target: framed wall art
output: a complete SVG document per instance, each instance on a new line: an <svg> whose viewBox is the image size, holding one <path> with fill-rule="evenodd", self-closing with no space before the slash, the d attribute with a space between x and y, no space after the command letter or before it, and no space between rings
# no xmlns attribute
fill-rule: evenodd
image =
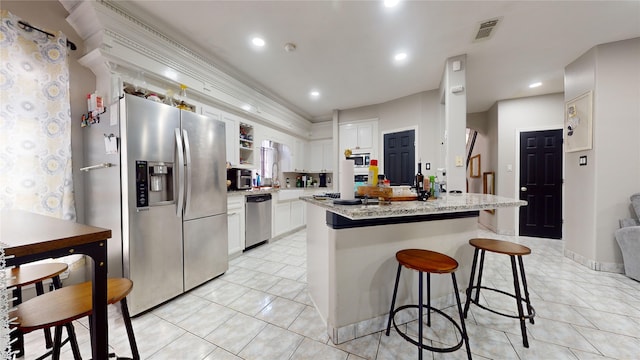
<svg viewBox="0 0 640 360"><path fill-rule="evenodd" d="M565 103L565 115L564 130L565 152L572 152L592 149L592 92L589 91Z"/></svg>
<svg viewBox="0 0 640 360"><path fill-rule="evenodd" d="M488 194L495 195L495 172L484 172L483 175L483 192L484 194ZM489 213L494 214L495 213L495 209L487 209L489 210L484 210Z"/></svg>
<svg viewBox="0 0 640 360"><path fill-rule="evenodd" d="M470 160L470 177L475 178L479 178L481 175L481 165L480 154L471 157Z"/></svg>

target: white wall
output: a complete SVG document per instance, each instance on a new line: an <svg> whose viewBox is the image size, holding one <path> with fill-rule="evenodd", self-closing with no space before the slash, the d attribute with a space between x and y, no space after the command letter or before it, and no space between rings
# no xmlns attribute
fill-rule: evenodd
<svg viewBox="0 0 640 360"><path fill-rule="evenodd" d="M565 227L563 236L566 248L588 259L595 259L595 208L596 204L594 194L596 193L595 182L594 150L565 153L565 213ZM593 48L565 67L565 101L569 101L586 92L592 90L595 86L595 72L596 50ZM591 166L578 166L579 156L586 155Z"/></svg>
<svg viewBox="0 0 640 360"><path fill-rule="evenodd" d="M519 161L518 157L519 151L519 133L523 131L530 131L563 128L563 119L564 98L562 93L554 94L509 100L498 101L497 110L497 123L498 127L497 136L499 150L496 165L496 194L512 198L519 198ZM501 234L516 235L518 226L517 221L518 208L496 209L497 218L496 231Z"/></svg>
<svg viewBox="0 0 640 360"><path fill-rule="evenodd" d="M439 90L432 90L411 95L379 104L337 111L339 124L360 120L378 118L379 149L383 149L383 138L380 134L398 131L409 128L416 127L416 139L417 147L416 162L421 158L423 163L430 162L432 171L422 171L426 175L435 175L435 168L445 166L438 162L437 156L440 146L438 132L432 130L438 127L439 111Z"/></svg>
<svg viewBox="0 0 640 360"><path fill-rule="evenodd" d="M496 103L486 112L486 127L487 141L491 145L488 150L488 159L491 164L491 171L495 172L494 180L495 182L495 195L501 195L498 191L499 180L497 177L498 173L499 175L498 160L499 147L494 145L498 143L498 104ZM500 214L497 210L489 216L485 215L480 215L480 223L497 233L497 219Z"/></svg>
<svg viewBox="0 0 640 360"><path fill-rule="evenodd" d="M593 91L593 150L567 153L565 170L567 191L566 212L566 248L584 259L585 264L592 268L614 271L619 270L622 259L614 234L620 218L630 217L629 196L640 191L640 38L636 38L597 46L574 61L565 68L566 102L589 90ZM588 166L578 166L578 157L584 155L588 157Z"/></svg>
<svg viewBox="0 0 640 360"><path fill-rule="evenodd" d="M71 136L73 171L74 190L77 216L77 222L84 223L84 200L83 173L78 170L88 165L84 164L82 131L90 131L90 128L84 129L79 126L81 117L87 110L86 95L96 90L95 77L91 71L78 63L78 59L83 55L83 42L72 27L65 20L69 14L58 1L1 1L2 9L10 11L35 27L52 31L62 31L77 47L76 51L69 50L69 65L70 81L69 85L71 113Z"/></svg>
<svg viewBox="0 0 640 360"><path fill-rule="evenodd" d="M480 155L480 174L491 171L496 171L493 168L492 162L489 156L489 151L492 146L488 139L487 130L487 112L481 113L473 113L467 115L467 128L471 129L468 142L472 142L472 136L473 130L477 131L477 135L471 157L472 156ZM468 189L468 192L475 193L483 193L483 177L475 178L470 177L470 167L466 169Z"/></svg>
<svg viewBox="0 0 640 360"><path fill-rule="evenodd" d="M444 91L444 108L445 112L444 121L444 129L441 129L440 134L445 137L444 146L445 163L443 167L447 169L447 190L459 190L466 191L466 169L464 165L466 158L465 149L467 108L466 71L467 66L466 55L460 55L447 59L445 66L442 87ZM462 87L464 91L453 93L452 91L452 87ZM453 70L454 63L458 63L459 69ZM459 159L462 163L459 167L456 160Z"/></svg>
<svg viewBox="0 0 640 360"><path fill-rule="evenodd" d="M480 155L481 165L481 176L486 172L496 172L494 167L490 152L495 146L490 137L488 131L488 112L481 113L473 113L467 115L467 127L478 132L472 154L471 156ZM476 178L470 178L470 167L467 171L468 192L473 193L483 193L484 187L483 176ZM481 211L479 217L479 223L490 229L495 229L494 219L496 215L485 211Z"/></svg>
<svg viewBox="0 0 640 360"><path fill-rule="evenodd" d="M640 131L640 37L634 40L617 42L598 46L598 56L596 76L595 121L596 157L596 203L596 261L604 263L622 263L622 257L613 234L619 227L619 218L630 217L629 208L629 196L640 191L640 159L637 155L640 151L640 139L637 135ZM624 175L620 176L623 168Z"/></svg>

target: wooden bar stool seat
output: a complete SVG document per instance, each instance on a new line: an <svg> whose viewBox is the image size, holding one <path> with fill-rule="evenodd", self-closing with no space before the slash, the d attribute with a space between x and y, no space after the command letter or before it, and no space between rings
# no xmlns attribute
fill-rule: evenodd
<svg viewBox="0 0 640 360"><path fill-rule="evenodd" d="M57 277L69 268L66 263L39 263L37 264L24 265L19 267L15 267L11 269L6 269L7 275L7 288L14 287L22 287L33 284L41 283L45 280Z"/></svg>
<svg viewBox="0 0 640 360"><path fill-rule="evenodd" d="M53 359L58 359L61 345L60 339L61 333L61 326L69 324L73 321L92 314L92 282L86 282L80 284L68 286L29 300L19 305L15 313L17 320L17 326L20 331L26 333L43 328L56 326L53 350ZM107 284L107 304L114 304L120 302L125 325L130 343L133 359L140 359L126 302L126 296L131 292L133 285L131 280L124 278L109 278ZM68 336L73 336L72 347L75 340L75 333ZM79 359L79 351L76 356L74 349L74 358Z"/></svg>
<svg viewBox="0 0 640 360"><path fill-rule="evenodd" d="M458 267L458 262L454 259L444 254L432 251L419 249L407 249L396 252L396 258L398 262L398 267L386 332L387 337L390 333L390 328L392 323L397 332L406 340L418 347L418 359L422 359L422 349L425 349L436 352L452 352L459 349L465 344L468 358L471 359L471 355L468 337L464 321L463 313L455 275L455 271ZM427 273L427 302L426 306L427 316L427 326L431 326L431 310L442 316L452 323L461 335L460 340L457 344L450 347L435 347L427 345L423 343L423 311L425 306L423 303L423 273ZM460 325L451 317L442 311L431 306L430 297L430 276L432 273L439 274L451 274L460 320ZM418 304L405 305L395 308L397 293L401 272L403 266L419 272ZM398 312L410 308L417 308L419 325L418 328L418 341L410 337L399 329L395 321L395 316Z"/></svg>
<svg viewBox="0 0 640 360"><path fill-rule="evenodd" d="M513 242L491 239L476 238L469 240L469 244L475 247L474 256L469 285L466 291L466 300L464 310L464 316L467 316L471 302L481 308L499 315L512 318L519 319L522 333L524 347L528 348L529 346L526 330L526 319L529 319L530 323L534 325L535 310L531 305L522 257L531 253L530 248ZM482 286L482 276L484 265L484 260L486 251L510 256L514 286L514 293L509 293L503 290ZM518 314L514 315L494 310L480 303L480 289L492 291L515 298ZM527 314L524 313L523 304L526 303ZM478 276L475 281L475 273L478 269ZM523 295L521 291L520 282L522 282ZM480 254L480 260L478 265L478 254ZM475 290L475 296L473 296L473 290Z"/></svg>
<svg viewBox="0 0 640 360"><path fill-rule="evenodd" d="M475 238L468 241L473 246L479 249L493 252L502 254L520 256L529 255L531 252L530 248L523 245L507 241L491 239L479 238Z"/></svg>
<svg viewBox="0 0 640 360"><path fill-rule="evenodd" d="M7 280L6 285L8 289L15 287L13 294L14 300L12 305L16 306L22 303L22 289L27 286L31 285L35 285L36 293L39 296L44 294L44 288L43 281L52 279L53 288L58 289L62 286L59 275L68 269L68 265L65 263L52 262L54 263L42 263L30 264L5 270ZM15 340L12 346L15 355L19 357L24 355L23 342L23 334L19 332L12 336ZM46 349L53 347L51 333L49 328L44 328Z"/></svg>

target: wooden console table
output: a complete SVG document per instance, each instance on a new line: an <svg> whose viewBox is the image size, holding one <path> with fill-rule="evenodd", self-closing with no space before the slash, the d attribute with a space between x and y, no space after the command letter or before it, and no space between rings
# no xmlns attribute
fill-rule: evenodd
<svg viewBox="0 0 640 360"><path fill-rule="evenodd" d="M92 274L93 305L91 337L92 351L92 359L107 360L108 354L107 290L107 241L111 236L111 230L89 226L20 210L3 210L0 214L0 245L4 248L7 266L15 266L34 261L55 257L59 257L77 253L85 254L92 258L94 264Z"/></svg>

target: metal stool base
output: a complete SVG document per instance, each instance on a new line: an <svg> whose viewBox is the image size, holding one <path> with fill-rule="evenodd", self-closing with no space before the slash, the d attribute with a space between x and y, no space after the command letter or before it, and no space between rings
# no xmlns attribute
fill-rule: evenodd
<svg viewBox="0 0 640 360"><path fill-rule="evenodd" d="M497 311L479 303L471 296L473 289L477 289L479 286L469 287L466 291L466 296L470 299L469 302L474 304L483 309L496 314L507 317L516 319L520 319L520 315L514 315ZM483 286L480 286L480 288L486 290L495 292L503 294L512 298L517 299L515 295L504 291L499 289L491 288ZM529 304L530 314L521 316L525 319L529 319L532 324L534 324L535 311L534 307ZM527 305L526 299L521 299L520 301Z"/></svg>
<svg viewBox="0 0 640 360"><path fill-rule="evenodd" d="M463 313L466 319L471 302L472 303L483 309L499 315L520 320L520 324L524 347L529 349L529 344L526 329L526 319L529 319L530 323L534 324L535 311L530 302L530 298L522 259L522 255L509 255L511 264L515 295L499 289L482 286L482 278L484 266L485 249L475 248L469 284L466 290L466 300ZM496 311L480 304L480 290L483 289L497 292L506 295L515 299L518 315L512 315ZM524 293L521 293L520 284L521 280ZM476 268L478 271L477 280L475 277ZM475 298L473 293L475 288ZM527 314L524 310L526 306ZM480 254L480 259L477 258Z"/></svg>
<svg viewBox="0 0 640 360"><path fill-rule="evenodd" d="M405 309L410 308L414 308L418 309L420 307L417 305L406 305L396 308L390 316L392 320L392 324L400 336L404 338L407 341L417 346L430 351L443 353L446 352L452 352L457 350L461 348L464 343L464 339L465 339L463 331L459 324L451 317L442 311L433 307L429 308L425 305L423 305L425 309L432 310L445 318L449 321L455 326L458 331L461 340L455 345L451 347L446 348L438 347L434 347L424 344L421 345L420 343L403 332L399 329L395 321L395 315L399 312ZM422 319L418 319L418 321L422 321Z"/></svg>
<svg viewBox="0 0 640 360"><path fill-rule="evenodd" d="M403 265L399 262L394 288L387 326L385 334L389 336L392 322L397 332L407 341L418 347L418 359L422 360L422 349L426 349L435 352L443 353L455 351L459 349L465 344L468 360L472 358L470 349L468 336L464 322L464 318L462 306L458 290L455 272L450 272L452 280L460 322L460 325L451 317L440 310L431 306L430 279L431 273L427 272L427 304L425 305L423 301L423 271L418 271L419 275L418 288L418 304L405 305L395 308L396 297L401 273ZM431 326L431 310L439 314L455 325L459 333L461 339L459 343L451 347L435 347L427 345L423 343L423 316L427 315L427 326ZM418 317L419 322L418 327L418 341L413 339L399 329L395 321L395 316L399 311L414 307L419 310ZM426 314L422 313L426 308Z"/></svg>

